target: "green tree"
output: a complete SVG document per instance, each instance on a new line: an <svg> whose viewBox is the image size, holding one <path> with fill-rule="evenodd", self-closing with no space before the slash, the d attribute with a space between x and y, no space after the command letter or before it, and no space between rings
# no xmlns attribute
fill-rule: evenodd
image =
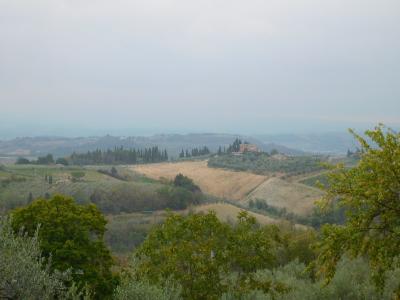
<svg viewBox="0 0 400 300"><path fill-rule="evenodd" d="M54 163L54 159L52 154L47 154L47 155L42 157L38 157L37 161L35 162L38 164L44 164L42 165L52 164Z"/></svg>
<svg viewBox="0 0 400 300"><path fill-rule="evenodd" d="M272 149L270 153L270 155L275 155L279 154L278 150L276 149Z"/></svg>
<svg viewBox="0 0 400 300"><path fill-rule="evenodd" d="M85 172L81 171L74 171L70 173L72 177L72 181L78 181L82 179L85 175Z"/></svg>
<svg viewBox="0 0 400 300"><path fill-rule="evenodd" d="M181 299L180 295L180 291L178 288L167 286L160 287L160 286L153 285L147 282L143 281L132 280L128 275L127 277L116 289L113 298L117 300L177 300Z"/></svg>
<svg viewBox="0 0 400 300"><path fill-rule="evenodd" d="M272 281L268 280L257 280L256 275L257 270L266 269L272 269L276 264L276 257L273 251L277 246L278 238L278 228L274 227L262 227L257 223L255 218L251 216L245 211L241 211L237 217L237 224L232 228L230 233L227 237L229 241L228 245L227 254L229 269L234 272L233 292L238 300L242 296L252 290L261 290L267 293L272 289L282 292L286 290L284 286L277 284L274 285Z"/></svg>
<svg viewBox="0 0 400 300"><path fill-rule="evenodd" d="M225 291L234 289L235 296L239 297L252 289L262 290L267 293L271 290L283 291L284 287L269 280L265 281L258 280L256 274L257 270L272 267L276 261L274 254L276 227L261 227L256 223L254 218L249 216L245 212L239 213L237 225L233 227L219 221L214 212L210 212L206 214L196 214L185 216L172 214L166 219L165 223L155 228L135 253L136 263L134 267L135 279L148 280L151 284L162 285L170 280L182 287L182 296L186 299L218 299Z"/></svg>
<svg viewBox="0 0 400 300"><path fill-rule="evenodd" d="M31 163L28 159L21 157L19 157L16 162L16 164L29 164Z"/></svg>
<svg viewBox="0 0 400 300"><path fill-rule="evenodd" d="M350 130L361 145L361 158L356 167L348 169L341 165L332 168L329 178L329 183L322 205L326 205L335 201L346 210L346 219L344 225L325 225L322 229L322 240L319 245L321 250L318 260L322 272L326 274L328 281L333 278L337 263L344 254L354 257L363 256L368 257L369 261L377 287L382 288L385 282L385 272L399 266L400 228L400 134L395 132L380 125L373 130L369 130L364 133L372 142L371 144L364 138ZM400 285L396 295L400 296Z"/></svg>
<svg viewBox="0 0 400 300"><path fill-rule="evenodd" d="M194 184L193 180L188 177L183 175L183 174L179 173L175 178L174 181L174 186L179 187L181 187L193 192L201 192L200 188L195 184Z"/></svg>
<svg viewBox="0 0 400 300"><path fill-rule="evenodd" d="M196 214L185 217L180 215L172 214L168 217L163 225L155 228L136 252L136 256L141 262L136 266L137 278L146 278L153 284L161 284L171 278L174 281L179 283L182 287L182 297L190 299L217 299L224 289L221 276L221 272L227 258L224 249L227 242L226 237L229 231L228 225L222 224L212 212L206 215Z"/></svg>
<svg viewBox="0 0 400 300"><path fill-rule="evenodd" d="M61 158L57 158L56 163L56 164L60 164L66 166L70 165L69 164L68 160L66 158L60 157Z"/></svg>
<svg viewBox="0 0 400 300"><path fill-rule="evenodd" d="M32 237L27 236L19 232L14 234L9 218L2 217L0 220L0 299L64 299L68 290L64 285L63 281L68 280L69 276L69 272L62 273L58 272L51 272L49 265L42 256L38 240L38 232L36 229Z"/></svg>
<svg viewBox="0 0 400 300"><path fill-rule="evenodd" d="M80 289L87 284L94 293L95 298L102 299L106 298L112 293L113 287L113 277L110 269L112 265L112 259L109 251L104 244L103 238L105 231L106 220L99 210L92 204L83 206L76 204L73 199L58 195L49 200L39 199L33 202L28 206L16 209L12 214L12 224L15 231L24 228L29 236L34 236L37 227L40 223L39 239L41 249L45 257L51 257L51 268L63 271L71 269L73 273L73 278Z"/></svg>

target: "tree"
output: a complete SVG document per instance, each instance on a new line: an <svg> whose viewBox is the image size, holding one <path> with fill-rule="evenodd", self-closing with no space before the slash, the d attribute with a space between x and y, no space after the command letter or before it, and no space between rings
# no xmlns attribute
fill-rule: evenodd
<svg viewBox="0 0 400 300"><path fill-rule="evenodd" d="M37 161L35 162L38 164L46 165L48 164L52 164L54 163L54 159L52 155L53 154L47 154L47 155L42 157L38 157Z"/></svg>
<svg viewBox="0 0 400 300"><path fill-rule="evenodd" d="M273 252L275 242L277 241L278 231L277 227L262 227L257 223L255 218L251 216L245 211L241 211L237 217L237 224L231 229L231 233L227 237L229 241L227 252L227 256L230 270L234 271L234 280L233 285L235 288L234 293L237 299L241 299L241 296L252 290L262 290L267 293L272 289L273 283L269 280L257 280L256 275L256 270L266 269L270 269L274 267L276 263L276 258ZM280 292L286 291L282 285L278 284L273 288Z"/></svg>
<svg viewBox="0 0 400 300"><path fill-rule="evenodd" d="M70 165L69 164L69 163L66 158L64 158L60 157L62 158L57 158L56 163L56 164L60 164L66 166Z"/></svg>
<svg viewBox="0 0 400 300"><path fill-rule="evenodd" d="M223 285L220 272L226 260L226 253L220 249L225 248L226 240L226 236L229 230L228 225L223 224L216 218L215 214L210 213L206 215L193 215L186 217L179 215L171 214L162 226L158 226L151 232L146 240L139 248L135 256L141 260L136 270L138 278L146 278L153 284L162 283L166 281L171 277L182 286L182 294L184 298L195 299L214 299L223 292Z"/></svg>
<svg viewBox="0 0 400 300"><path fill-rule="evenodd" d="M179 173L175 178L174 181L174 186L184 188L192 192L201 192L200 188L195 184L194 184L193 180L188 177L183 175L184 174Z"/></svg>
<svg viewBox="0 0 400 300"><path fill-rule="evenodd" d="M328 282L333 278L337 263L344 254L354 257L363 256L368 257L370 265L373 271L373 277L378 288L382 288L385 282L385 272L399 266L400 232L400 134L380 125L373 130L366 131L365 135L372 141L372 145L364 138L350 130L361 145L361 159L355 168L348 169L341 165L332 168L326 193L321 205L326 205L338 200L338 205L345 208L346 218L344 225L325 225L322 230L322 240L319 245L320 251L318 262L322 272L326 274ZM397 293L400 297L400 284Z"/></svg>
<svg viewBox="0 0 400 300"><path fill-rule="evenodd" d="M279 154L278 150L276 149L272 149L270 153L271 156Z"/></svg>
<svg viewBox="0 0 400 300"><path fill-rule="evenodd" d="M118 176L118 172L116 168L113 166L111 169L111 174L113 177Z"/></svg>
<svg viewBox="0 0 400 300"><path fill-rule="evenodd" d="M48 183L51 185L53 183L53 179L52 175L49 175L48 178Z"/></svg>
<svg viewBox="0 0 400 300"><path fill-rule="evenodd" d="M219 221L214 212L210 212L206 214L194 214L186 216L171 214L162 225L158 226L151 231L148 237L135 253L135 259L136 263L133 269L134 274L133 278L147 280L152 284L163 285L171 280L182 288L182 296L186 299L217 299L229 289L233 289L238 299L252 288L268 292L272 289L283 292L283 287L268 280L259 281L255 274L258 269L273 267L275 261L274 250L274 239L276 228L259 226L253 217L248 216L244 211L239 214L237 225L233 227Z"/></svg>
<svg viewBox="0 0 400 300"><path fill-rule="evenodd" d="M31 237L25 235L20 232L16 233L13 232L9 218L2 217L0 220L0 299L64 299L67 291L67 289L62 282L69 279L69 273L51 272L50 267L41 253L38 240L38 232L36 229Z"/></svg>
<svg viewBox="0 0 400 300"><path fill-rule="evenodd" d="M172 287L166 286L161 287L159 286L153 285L145 281L131 280L133 279L126 275L126 279L122 281L121 285L116 288L113 299L118 300L155 300L153 299L162 300L177 300L181 299L180 294L180 290L172 285Z"/></svg>
<svg viewBox="0 0 400 300"><path fill-rule="evenodd" d="M221 155L222 154L222 150L221 146L219 146L218 151L218 155Z"/></svg>
<svg viewBox="0 0 400 300"><path fill-rule="evenodd" d="M76 204L74 199L58 195L49 200L39 199L25 207L17 208L12 214L12 226L16 232L22 227L29 236L34 236L38 225L40 224L40 230L38 236L40 243L40 247L45 257L51 257L51 269L63 271L70 269L72 270L74 280L80 289L87 285L94 293L96 299L103 299L111 295L113 288L113 277L110 269L112 265L112 259L109 251L104 244L103 238L105 231L106 220L99 210L92 204L83 206Z"/></svg>
<svg viewBox="0 0 400 300"><path fill-rule="evenodd" d="M28 159L21 157L19 157L16 162L16 164L29 164L31 163Z"/></svg>

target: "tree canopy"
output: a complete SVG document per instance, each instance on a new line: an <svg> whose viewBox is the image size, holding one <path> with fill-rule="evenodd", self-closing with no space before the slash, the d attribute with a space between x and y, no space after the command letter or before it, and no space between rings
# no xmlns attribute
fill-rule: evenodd
<svg viewBox="0 0 400 300"><path fill-rule="evenodd" d="M36 200L27 206L16 209L12 214L12 226L16 232L22 228L30 236L34 236L37 228L40 224L38 236L43 255L48 258L51 256L51 266L53 270L63 271L71 269L73 278L80 289L87 285L94 293L95 298L103 299L111 295L113 288L113 277L110 269L112 265L112 258L103 241L105 230L106 220L99 210L93 205L78 205L72 198L56 195L51 200L40 199Z"/></svg>
<svg viewBox="0 0 400 300"><path fill-rule="evenodd" d="M171 214L162 225L155 228L135 253L137 264L133 267L136 279L147 279L153 284L162 284L171 280L181 286L183 298L192 299L217 299L230 288L234 288L235 295L239 297L252 289L258 289L267 292L274 287L275 291L284 288L277 286L270 281L258 281L255 275L257 270L272 267L275 262L274 246L276 234L276 227L260 227L253 218L245 212L239 214L237 224L233 227L225 223L220 222L214 212L206 214L194 214L186 216Z"/></svg>
<svg viewBox="0 0 400 300"><path fill-rule="evenodd" d="M326 188L326 195L321 204L325 205L337 201L339 206L344 207L346 212L346 219L344 225L325 225L322 229L322 239L320 243L320 253L318 260L322 272L326 274L328 281L334 276L336 265L345 253L351 257L364 256L368 258L376 285L381 289L384 285L386 272L399 266L400 232L400 134L381 125L372 130L366 131L365 138L351 131L361 145L360 158L359 164L350 170L343 165L332 167L332 171L329 176L329 184ZM396 292L400 295L400 289Z"/></svg>

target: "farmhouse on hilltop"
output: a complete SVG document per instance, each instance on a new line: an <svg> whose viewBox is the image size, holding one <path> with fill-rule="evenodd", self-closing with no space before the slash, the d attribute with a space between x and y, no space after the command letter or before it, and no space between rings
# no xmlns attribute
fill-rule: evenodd
<svg viewBox="0 0 400 300"><path fill-rule="evenodd" d="M239 151L240 153L249 152L260 152L259 148L254 144L248 144L244 143L246 144L240 144L240 148Z"/></svg>
<svg viewBox="0 0 400 300"><path fill-rule="evenodd" d="M239 151L237 152L232 152L233 155L241 155L246 152L258 153L262 151L254 144L243 143L245 144L239 144Z"/></svg>

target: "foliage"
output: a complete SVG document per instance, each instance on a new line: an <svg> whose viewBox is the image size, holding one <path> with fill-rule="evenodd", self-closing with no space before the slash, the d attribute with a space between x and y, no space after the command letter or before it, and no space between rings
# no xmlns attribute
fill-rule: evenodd
<svg viewBox="0 0 400 300"><path fill-rule="evenodd" d="M119 300L176 300L181 299L180 294L180 289L173 286L164 285L163 287L155 285L150 284L149 282L133 280L128 276L117 288L114 294L114 299Z"/></svg>
<svg viewBox="0 0 400 300"><path fill-rule="evenodd" d="M296 261L294 261L284 266L279 267L272 272L268 270L259 272L259 276L270 278L272 277L290 287L289 293L279 294L275 299L288 300L306 299L313 300L318 300L323 299L330 300L343 299L362 300L367 299L376 300L393 299L393 295L400 273L400 269L387 274L390 279L385 286L382 294L375 289L373 281L370 275L371 271L366 260L359 258L354 260L344 257L339 261L336 273L332 279L329 285L325 285L323 281L319 280L313 280L312 276L305 270L305 265ZM271 299L266 297L261 299Z"/></svg>
<svg viewBox="0 0 400 300"><path fill-rule="evenodd" d="M318 175L307 178L299 182L301 182L301 183L309 186L314 187L320 188L322 183L323 187L323 188L327 188L329 183L327 174L323 173L324 174L318 174Z"/></svg>
<svg viewBox="0 0 400 300"><path fill-rule="evenodd" d="M29 236L34 236L36 228L40 224L41 228L38 235L40 243L40 247L45 257L52 257L51 264L51 268L63 271L71 269L73 278L80 288L88 285L93 291L96 298L103 298L108 296L112 293L114 282L110 269L112 265L112 259L109 251L104 244L103 239L105 229L106 221L98 209L93 205L88 205L84 206L76 204L73 199L58 195L49 200L39 199L33 202L28 206L16 209L12 214L13 218L12 223L14 230L24 229Z"/></svg>
<svg viewBox="0 0 400 300"><path fill-rule="evenodd" d="M203 194L200 192L193 192L187 189L180 187L175 187L165 186L158 190L158 194L162 200L162 203L164 203L166 208L177 210L185 209L189 206L199 204L203 201Z"/></svg>
<svg viewBox="0 0 400 300"><path fill-rule="evenodd" d="M109 149L105 151L98 149L94 151L89 151L86 153L74 153L70 156L65 159L75 165L88 165L111 164L126 164L149 163L153 163L160 162L168 160L168 154L166 150L160 150L157 146L153 146L155 147L140 149L125 149L122 147L115 147L113 150Z"/></svg>
<svg viewBox="0 0 400 300"><path fill-rule="evenodd" d="M141 220L139 216L135 218L129 219L122 218L122 217L126 215L122 215L121 218L117 218L118 216L113 217L111 221L107 225L107 231L105 234L105 241L107 245L109 245L114 253L125 254L130 252L144 241L149 231L151 226L150 222L146 222Z"/></svg>
<svg viewBox="0 0 400 300"><path fill-rule="evenodd" d="M190 150L186 149L185 151L182 149L179 155L180 158L186 158L202 156L207 155L211 153L208 147L207 146L203 146L205 147L199 148L195 147Z"/></svg>
<svg viewBox="0 0 400 300"><path fill-rule="evenodd" d="M12 173L12 175L6 178L0 180L0 185L1 187L5 187L12 183L15 183L22 182L26 181L26 178L20 176L14 175Z"/></svg>
<svg viewBox="0 0 400 300"><path fill-rule="evenodd" d="M174 182L174 186L184 188L192 192L199 192L201 191L199 187L198 186L194 184L193 180L188 177L183 175L184 174L179 173L175 178L173 184Z"/></svg>
<svg viewBox="0 0 400 300"><path fill-rule="evenodd" d="M19 157L16 162L16 164L30 164L31 162L27 159L23 157Z"/></svg>
<svg viewBox="0 0 400 300"><path fill-rule="evenodd" d="M277 158L266 153L253 153L249 152L238 155L225 154L211 157L208 162L208 166L212 167L233 169L239 171L250 171L258 174L277 173L286 173L291 175L300 174L321 170L323 168L320 164L323 158L318 156L301 156Z"/></svg>
<svg viewBox="0 0 400 300"><path fill-rule="evenodd" d="M378 126L373 130L366 131L366 136L370 138L374 144L370 146L365 139L351 131L361 145L361 158L357 166L351 169L347 169L342 165L335 167L329 177L329 185L323 204L331 203L338 200L339 205L346 209L346 220L344 225L325 225L322 230L322 240L319 245L321 251L318 260L322 272L327 275L327 281L332 280L337 263L343 255L347 253L350 257L367 256L373 273L375 282L379 288L383 288L385 281L385 272L399 266L398 260L400 245L400 203L399 199L400 185L400 134L386 129L382 126ZM398 292L400 297L400 284Z"/></svg>
<svg viewBox="0 0 400 300"><path fill-rule="evenodd" d="M99 173L104 174L110 176L119 180L127 181L127 176L122 175L118 173L118 170L114 167L113 166L110 170L106 169L101 169L97 170Z"/></svg>
<svg viewBox="0 0 400 300"><path fill-rule="evenodd" d="M31 161L23 157L19 157L16 162L16 164L32 164L45 165L54 164L55 162L52 154L47 154L46 156L38 157L38 159L37 160L33 160Z"/></svg>
<svg viewBox="0 0 400 300"><path fill-rule="evenodd" d="M50 266L41 255L38 240L38 233L36 229L32 237L25 235L20 232L16 233L13 232L9 218L0 218L0 299L64 299L67 293L67 289L62 282L68 280L69 276L69 271L63 273L50 271Z"/></svg>
<svg viewBox="0 0 400 300"><path fill-rule="evenodd" d="M56 164L60 164L66 166L70 165L69 164L69 163L65 158L61 157L59 158L57 158L56 163Z"/></svg>
<svg viewBox="0 0 400 300"><path fill-rule="evenodd" d="M273 267L275 260L274 254L272 250L275 242L276 229L272 227L259 227L254 218L243 212L238 216L238 222L236 226L232 227L219 221L214 212L206 214L194 214L186 217L179 215L171 214L163 224L152 230L148 237L135 253L137 261L135 272L136 278L145 278L153 284L162 284L171 279L182 287L182 297L192 299L218 299L229 287L234 287L236 295L240 295L251 289L257 288L268 292L273 287L270 281L258 281L253 276L259 268Z"/></svg>
<svg viewBox="0 0 400 300"><path fill-rule="evenodd" d="M53 154L47 154L47 155L42 157L38 157L37 161L35 162L34 163L42 165L54 164L54 159L52 155Z"/></svg>
<svg viewBox="0 0 400 300"><path fill-rule="evenodd" d="M234 152L238 152L240 149L240 144L242 144L242 141L240 139L236 138L232 144L228 146L227 150L225 150L229 153Z"/></svg>
<svg viewBox="0 0 400 300"><path fill-rule="evenodd" d="M337 201L333 201L322 208L318 206L314 207L312 215L309 218L309 224L315 228L321 228L325 224L340 224L338 225L344 224L346 219L345 212L345 208L338 205Z"/></svg>
<svg viewBox="0 0 400 300"><path fill-rule="evenodd" d="M70 173L73 179L74 180L78 181L79 180L85 176L85 172L81 171L74 171Z"/></svg>

